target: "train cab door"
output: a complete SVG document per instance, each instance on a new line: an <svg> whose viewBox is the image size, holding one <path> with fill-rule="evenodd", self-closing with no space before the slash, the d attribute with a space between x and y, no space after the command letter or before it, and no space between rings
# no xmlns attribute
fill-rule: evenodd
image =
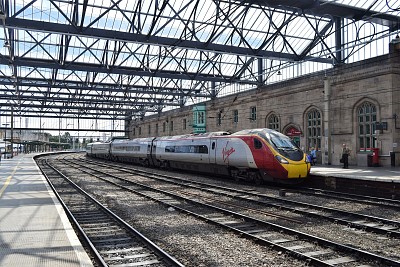
<svg viewBox="0 0 400 267"><path fill-rule="evenodd" d="M156 166L156 145L155 138L152 139L148 141L147 157L151 166Z"/></svg>
<svg viewBox="0 0 400 267"><path fill-rule="evenodd" d="M209 154L209 163L212 164L216 164L217 142L216 138L212 138L210 139Z"/></svg>
<svg viewBox="0 0 400 267"><path fill-rule="evenodd" d="M252 151L253 149L253 157L255 162L263 162L264 160L263 150L263 146L262 142L257 138L259 137L254 137L253 140Z"/></svg>

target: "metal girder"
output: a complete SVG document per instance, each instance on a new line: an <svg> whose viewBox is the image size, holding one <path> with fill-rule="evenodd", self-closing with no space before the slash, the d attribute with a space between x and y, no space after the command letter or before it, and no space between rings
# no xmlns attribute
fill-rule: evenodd
<svg viewBox="0 0 400 267"><path fill-rule="evenodd" d="M92 131L99 132L107 132L122 133L126 132L125 130L111 129L89 129L81 128L77 129L65 128L38 128L32 127L28 128L24 127L14 127L13 130L14 132L23 131L28 131L26 130L35 131L61 131L65 132L72 131L77 132L81 131L86 132L94 132ZM10 128L0 127L0 131L9 130L10 130ZM83 137L85 136L80 136Z"/></svg>
<svg viewBox="0 0 400 267"><path fill-rule="evenodd" d="M295 18L295 14L293 11L288 18L279 26L276 25L273 21L272 17L271 17L267 15L270 21L270 23L275 30L275 33L273 34L262 43L257 50L258 51L262 51L269 44L274 41L277 36L282 36L285 43L290 47L289 43L281 32L282 29L291 21L294 16ZM242 62L243 64L235 74L234 76L237 77L241 77L249 67L254 61L257 58L251 57L250 59L245 62ZM301 56L296 54L296 50L295 52L291 47L292 53L300 60L305 58L304 54ZM262 66L258 66L258 69L262 69ZM259 71L256 75L260 75ZM259 76L257 80L261 80Z"/></svg>
<svg viewBox="0 0 400 267"><path fill-rule="evenodd" d="M19 89L17 95L14 90L4 89L0 88L0 92L4 93L0 98L0 99L4 99L9 100L11 96L17 96L20 101L37 101L41 100L44 101L50 99L55 102L70 102L96 104L108 104L113 105L117 104L130 105L156 105L167 101L170 103L163 103L164 105L169 106L180 106L176 103L172 103L168 101L169 99L153 97L137 96L130 96L112 95L108 96L96 94L92 94L83 92L79 95L67 92L49 92L33 91L29 89ZM145 99L148 102L144 102Z"/></svg>
<svg viewBox="0 0 400 267"><path fill-rule="evenodd" d="M49 104L43 105L39 104L35 105L22 103L14 104L16 103L2 103L3 108L4 107L18 106L21 108L29 108L36 107L41 110L48 109L52 109L54 113L54 109L61 110L66 113L66 109L71 110L77 110L83 112L83 113L88 112L87 109L90 110L106 111L123 112L131 112L136 109L130 107L126 107L108 106L100 107L92 106L87 108L79 106L73 106L53 105ZM142 110L144 109L139 109Z"/></svg>
<svg viewBox="0 0 400 267"><path fill-rule="evenodd" d="M302 57L308 54L314 47L318 42L320 42L329 50L330 50L328 46L329 45L326 45L324 40L323 37L332 26L333 28L334 21L332 20L321 29L320 30L316 28L307 20L312 27L314 27L314 31L316 32L314 39L302 52L300 55Z"/></svg>
<svg viewBox="0 0 400 267"><path fill-rule="evenodd" d="M82 31L71 25L67 25L55 23L29 20L10 17L5 20L6 25L5 26L9 28L21 29L29 31L32 30L44 32L58 33L65 35L71 35L122 41L156 45L206 51L210 51L216 53L230 54L244 56L277 59L292 61L301 60L301 59L292 54L263 50L255 50L250 48L217 44L188 40L181 40L176 38L172 38L156 36L150 36L143 34L134 33L126 34L126 32L122 32L102 29L90 28L86 28ZM306 57L304 60L319 62L324 63L329 63L326 59L318 57ZM209 81L221 82L221 80L211 80ZM229 81L228 77L224 81L224 82ZM233 80L232 82L241 82Z"/></svg>
<svg viewBox="0 0 400 267"><path fill-rule="evenodd" d="M303 0L299 1L289 0L241 0L235 2L242 2L256 4L263 6L274 7L293 10L295 8L300 10L306 14L324 17L329 14L330 15L336 17L352 19L357 21L360 20L368 21L374 23L389 27L390 31L398 30L399 26L399 17L392 15L363 9L351 6L339 4L333 1L315 0Z"/></svg>
<svg viewBox="0 0 400 267"><path fill-rule="evenodd" d="M81 110L75 109L75 111L68 110L62 109L62 116L60 116L60 110L51 110L53 109L45 110L39 110L25 109L22 111L15 111L14 114L15 117L21 116L26 117L31 117L36 118L40 117L45 118L58 118L67 119L65 118L76 119L78 118L83 119L114 119L125 120L125 119L137 116L139 115L133 115L129 114L128 115L126 111L122 111L114 113L101 112L99 110L83 112ZM0 109L0 115L5 116L11 116L11 111L7 109ZM132 113L135 112L138 114L143 112L143 110L135 110L133 109L128 112ZM154 111L150 110L152 112L156 112Z"/></svg>
<svg viewBox="0 0 400 267"><path fill-rule="evenodd" d="M60 112L60 110L53 109L49 108L45 110L37 110L29 109L23 106L20 107L25 109L21 112L14 112L14 117L18 113L18 116L24 117L45 118L60 118L64 119L69 118L77 119L84 118L90 119L109 120L115 119L124 120L129 118L142 117L138 114L143 114L143 110L141 111L133 109L128 112L123 110L119 112L117 111L110 112L99 109L95 110L83 110L78 108L73 110L67 110ZM0 114L3 116L11 116L12 113L8 110L0 110ZM149 111L154 113L156 111ZM133 112L136 115L132 115ZM60 116L59 114L63 114Z"/></svg>
<svg viewBox="0 0 400 267"><path fill-rule="evenodd" d="M49 87L59 89L64 89L66 88L76 90L82 90L82 94L86 95L90 92L109 92L129 94L130 97L135 97L131 94L149 94L173 96L187 96L192 94L193 89L174 87L148 86L132 85L126 84L119 85L107 83L88 84L87 82L67 80L52 79L51 80L29 77L23 77L13 78L5 76L0 76L0 85L17 86L15 85L28 87L45 88ZM211 96L207 94L196 94L197 97L209 98ZM59 92L53 92L56 94Z"/></svg>
<svg viewBox="0 0 400 267"><path fill-rule="evenodd" d="M120 106L119 109L125 109L130 110L126 106L130 105L141 106L156 105L160 103L159 101L164 101L164 99L157 99L147 98L148 101L138 101L139 99L146 100L145 98L138 98L134 101L124 100L111 98L107 99L106 98L100 99L90 98L92 99L86 99L79 97L64 97L56 96L56 93L52 93L45 96L35 95L23 95L21 91L18 96L18 100L22 102L25 101L42 101L45 103L46 101L51 99L52 103L64 104L68 104L72 102L74 105L81 104L88 104L83 107L84 109L88 109L94 104L102 104L106 106L103 109L110 110L115 110L112 108L108 108L107 106L114 106L115 105ZM0 99L9 100L12 95L8 94L4 94L0 96ZM180 106L180 103L166 103L163 105L176 106ZM31 107L35 107L37 105L31 102ZM67 92L59 95L68 96ZM74 108L74 106L70 104L69 108ZM5 90L0 89L0 92L5 92Z"/></svg>
<svg viewBox="0 0 400 267"><path fill-rule="evenodd" d="M74 62L76 63L69 62L65 62L65 64L61 64L56 61L43 59L32 59L16 57L13 60L7 56L0 57L0 64L18 66L37 68L47 68L68 70L75 71L87 71L99 73L108 73L130 75L142 77L155 77L155 71L143 70L136 68L126 67L120 66L111 68L95 64ZM217 76L205 74L191 73L184 73L169 71L157 71L156 77L162 78L190 80L222 82L237 83L256 84L256 81L246 81L227 76Z"/></svg>

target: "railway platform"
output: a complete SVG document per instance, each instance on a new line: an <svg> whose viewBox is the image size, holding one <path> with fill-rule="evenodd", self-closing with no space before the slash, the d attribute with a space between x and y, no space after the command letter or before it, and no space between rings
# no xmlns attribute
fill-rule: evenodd
<svg viewBox="0 0 400 267"><path fill-rule="evenodd" d="M342 166L316 165L317 166L312 166L309 179L305 181L304 185L310 187L338 191L348 193L359 194L383 198L388 198L400 200L400 167L364 167L352 166L348 169L343 169Z"/></svg>
<svg viewBox="0 0 400 267"><path fill-rule="evenodd" d="M311 167L310 175L329 177L344 178L348 178L352 179L374 181L381 182L400 183L400 167L364 167L352 166L348 169L343 169L342 166L324 165L317 165Z"/></svg>
<svg viewBox="0 0 400 267"><path fill-rule="evenodd" d="M89 258L77 237L61 205L33 160L34 154L21 154L11 159L1 159L0 170L0 266L16 267L21 266L27 267L36 266L93 266Z"/></svg>

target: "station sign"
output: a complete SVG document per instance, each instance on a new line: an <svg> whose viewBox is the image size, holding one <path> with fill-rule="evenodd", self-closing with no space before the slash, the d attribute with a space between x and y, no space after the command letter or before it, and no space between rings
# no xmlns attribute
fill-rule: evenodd
<svg viewBox="0 0 400 267"><path fill-rule="evenodd" d="M387 122L376 122L376 130L386 130L388 129L388 125Z"/></svg>
<svg viewBox="0 0 400 267"><path fill-rule="evenodd" d="M290 137L295 136L300 136L302 135L302 131L299 130L294 127L292 127L288 129L285 134L286 135Z"/></svg>

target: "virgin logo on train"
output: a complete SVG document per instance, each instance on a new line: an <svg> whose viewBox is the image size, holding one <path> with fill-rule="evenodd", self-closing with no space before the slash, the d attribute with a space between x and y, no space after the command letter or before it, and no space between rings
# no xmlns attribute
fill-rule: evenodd
<svg viewBox="0 0 400 267"><path fill-rule="evenodd" d="M235 149L232 147L228 149L227 147L229 142L227 142L225 148L222 149L222 154L224 163L227 160L231 154L235 152Z"/></svg>

